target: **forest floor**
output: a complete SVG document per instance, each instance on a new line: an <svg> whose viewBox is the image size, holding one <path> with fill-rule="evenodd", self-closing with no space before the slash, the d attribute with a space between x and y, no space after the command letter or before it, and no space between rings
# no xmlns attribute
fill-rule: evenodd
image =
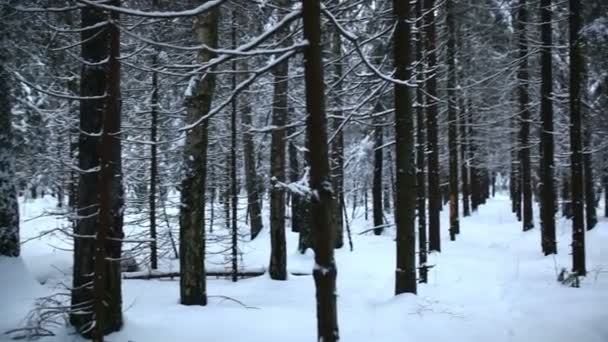
<svg viewBox="0 0 608 342"><path fill-rule="evenodd" d="M601 216L598 226L586 235L588 276L583 279L580 288L567 287L555 280L561 268L570 269L571 223L563 218L557 221L558 255L545 257L541 253L539 227L524 233L512 213L508 197L497 195L470 217L461 218L461 232L455 242L449 241L446 210L442 214L442 253L430 255L429 283L419 285L417 296L409 294L394 296L395 245L393 228L387 229L382 236L358 233L371 228L371 222L359 217L350 222L353 233L354 252L349 252L348 245L335 253L338 267L338 313L341 341L441 341L603 342L608 340L608 219ZM107 341L124 342L187 341L271 341L310 342L316 339L314 283L311 276L292 276L286 281L272 281L266 275L232 282L228 280L208 278L209 305L205 307L186 307L178 304L179 284L178 280L123 280L123 300L125 323L123 330L107 337ZM61 284L70 284L72 257L67 245L54 236L47 236L24 243L21 259L0 259L0 332L22 325L27 312L32 309L35 298L60 291ZM22 240L26 240L42 231L68 223L51 216L38 217L46 210L54 210L54 199L47 197L21 205ZM264 268L269 260L269 232L266 227L255 241L241 243L245 268ZM297 252L297 234L289 232L287 236L288 266L289 271L310 271L314 264L312 253L301 255ZM80 341L69 327L55 328L56 335L42 341ZM166 270L175 268L176 262L167 262L162 265ZM538 210L535 206L535 223L538 223ZM0 333L0 340L9 338Z"/></svg>

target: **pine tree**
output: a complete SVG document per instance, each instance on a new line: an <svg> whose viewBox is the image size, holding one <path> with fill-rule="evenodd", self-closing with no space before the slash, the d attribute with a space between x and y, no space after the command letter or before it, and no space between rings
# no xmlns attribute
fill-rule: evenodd
<svg viewBox="0 0 608 342"><path fill-rule="evenodd" d="M523 230L526 231L533 228L532 190L529 132L530 118L528 84L529 80L528 65L528 54L526 33L527 13L527 4L526 0L520 0L517 13L518 48L519 52L518 89L519 105L519 123L520 127L519 138L520 148L519 146L520 159L522 204L523 222Z"/></svg>
<svg viewBox="0 0 608 342"><path fill-rule="evenodd" d="M414 147L414 131L412 107L408 86L403 84L394 84L395 100L395 130L396 180L396 196L395 215L397 254L395 277L395 294L417 293L416 264L415 212L416 204L416 195ZM408 21L410 9L409 1L393 0L393 11L396 22L394 41L395 78L401 81L409 81L411 74L409 67L411 50L410 35L410 27Z"/></svg>
<svg viewBox="0 0 608 342"><path fill-rule="evenodd" d="M581 107L582 93L583 89L582 84L584 68L584 58L582 54L582 47L580 34L581 24L581 5L580 0L569 0L569 26L570 32L569 41L570 63L569 72L570 70L570 135L571 157L571 177L572 219L572 248L573 264L572 271L579 275L586 275L585 249L584 195L582 136L582 114Z"/></svg>
<svg viewBox="0 0 608 342"><path fill-rule="evenodd" d="M180 229L180 303L186 305L206 305L207 301L204 258L205 254L205 194L207 173L208 119L204 119L200 124L187 130L184 151L185 175L181 184ZM214 93L215 83L215 75L209 72L199 79L191 97L187 101L187 121L189 125L194 123L209 112ZM194 20L193 28L198 43L213 47L217 45L218 9L214 9L197 16ZM214 56L209 50L200 49L198 56L198 63L206 63Z"/></svg>
<svg viewBox="0 0 608 342"><path fill-rule="evenodd" d="M308 150L315 152L310 154L310 167L309 182L312 193L311 213L315 255L315 267L313 272L316 288L317 310L317 332L319 341L330 342L339 341L339 334L337 317L336 290L337 267L334 259L335 229L332 218L333 212L334 191L332 186L327 139L327 121L325 113L324 79L323 74L321 32L321 4L319 0L303 0L302 6L304 38L309 42L304 53L304 64L307 123Z"/></svg>
<svg viewBox="0 0 608 342"><path fill-rule="evenodd" d="M441 207L441 193L440 186L438 132L437 123L438 110L437 97L437 73L435 69L437 64L435 34L435 0L425 0L423 10L425 14L424 22L425 48L428 74L426 76L426 92L427 126L428 184L429 246L430 251L441 252L440 231L440 220L439 216Z"/></svg>
<svg viewBox="0 0 608 342"><path fill-rule="evenodd" d="M542 247L545 255L553 254L557 253L555 230L555 214L556 210L555 205L556 200L554 180L554 165L553 112L552 96L553 88L552 59L552 17L551 0L541 0L540 8L541 32L541 39L542 43L540 60L541 66L541 95L540 112L542 125L541 130L541 177L540 191L541 195L540 202L541 227L542 235Z"/></svg>

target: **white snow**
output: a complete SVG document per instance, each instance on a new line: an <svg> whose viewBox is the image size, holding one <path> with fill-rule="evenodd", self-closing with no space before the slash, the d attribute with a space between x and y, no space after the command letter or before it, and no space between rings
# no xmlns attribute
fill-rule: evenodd
<svg viewBox="0 0 608 342"><path fill-rule="evenodd" d="M354 235L354 253L345 248L335 252L338 271L338 313L341 341L433 341L470 342L474 341L519 342L537 341L566 342L608 342L608 219L601 217L598 226L587 234L587 265L589 272L579 288L566 287L555 280L561 267L570 268L571 222L559 219L557 229L559 254L554 257L542 256L537 216L535 229L524 233L511 211L508 198L498 195L471 217L461 218L461 233L456 242L450 242L447 228L447 209L442 214L442 254L430 254L429 284L419 284L417 296L406 294L394 297L395 252L394 229L387 229L384 236ZM152 342L157 341L314 341L316 337L315 291L312 276L290 276L287 281L273 281L267 275L233 282L212 278L208 280L209 305L205 307L186 307L178 304L179 284L178 280L123 280L124 329L107 337L108 341ZM18 326L36 297L51 292L60 281L70 284L71 252L58 249L67 247L55 235L25 243L22 258L0 258L0 331ZM54 210L54 199L48 197L22 204L22 240L43 231L67 222L50 217L33 219L45 209ZM244 268L265 268L269 259L269 233L266 227L256 241L241 244ZM310 272L315 265L312 252L302 255L297 252L297 235L288 231L288 269L292 272ZM365 221L359 207L356 217L351 223L352 232L362 231L372 227L371 221ZM58 335L42 341L79 341L69 327L57 330ZM227 298L238 299L244 306ZM176 268L176 263L163 266ZM0 340L8 338L0 333Z"/></svg>

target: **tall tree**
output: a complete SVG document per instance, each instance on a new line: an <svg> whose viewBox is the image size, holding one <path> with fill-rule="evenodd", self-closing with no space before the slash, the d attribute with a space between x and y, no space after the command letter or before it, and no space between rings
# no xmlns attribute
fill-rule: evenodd
<svg viewBox="0 0 608 342"><path fill-rule="evenodd" d="M585 215L586 223L586 229L589 230L593 229L597 223L596 200L595 185L593 167L593 155L591 143L592 143L592 128L589 121L589 113L587 112L582 116L585 123L583 129L583 162L584 184Z"/></svg>
<svg viewBox="0 0 608 342"><path fill-rule="evenodd" d="M555 214L556 210L555 206L556 200L554 178L554 154L553 125L553 108L552 99L553 85L552 62L552 0L541 0L540 6L541 34L542 45L540 54L541 72L541 94L540 113L542 125L541 130L541 151L540 208L542 239L542 247L545 255L553 254L557 253L555 226Z"/></svg>
<svg viewBox="0 0 608 342"><path fill-rule="evenodd" d="M123 204L122 183L120 129L120 99L119 28L107 22L107 13L91 6L81 8L81 27L87 29L81 31L81 57L84 62L81 67L80 84L80 129L78 153L78 166L80 170L102 170L93 172L80 172L78 184L77 209L78 220L75 229L73 278L71 323L81 333L99 341L103 340L103 335L119 330L123 324L120 269L122 229L123 222L122 211ZM111 13L114 23L119 19L116 13ZM96 235L96 239L85 238ZM103 133L100 140L99 132ZM116 0L112 4L119 4Z"/></svg>
<svg viewBox="0 0 608 342"><path fill-rule="evenodd" d="M247 194L247 212L249 217L250 233L250 239L255 239L263 228L261 201L262 192L257 171L257 165L255 153L255 145L253 135L250 131L253 123L253 116L254 112L251 104L252 100L248 93L245 91L239 95L238 102L238 109L240 113L241 125L241 132L243 151L244 179L245 187ZM237 78L237 83L242 83L249 77L245 71L249 69L249 64L248 59L240 58L237 62L237 67L239 71ZM237 25L242 28L249 28L249 22L246 15L242 13L237 17Z"/></svg>
<svg viewBox="0 0 608 342"><path fill-rule="evenodd" d="M382 148L384 131L381 119L377 118L374 121L375 125L374 126L374 165L372 185L373 220L374 227L374 235L381 235L383 231L384 219L382 197L383 183L382 185L383 173L383 153ZM379 113L382 111L382 107L378 99L374 112Z"/></svg>
<svg viewBox="0 0 608 342"><path fill-rule="evenodd" d="M519 68L517 76L518 82L519 112L519 123L520 127L519 138L520 147L519 145L520 161L522 198L523 230L526 231L533 228L532 189L529 132L530 128L530 116L528 86L529 79L528 64L528 47L526 25L528 20L527 15L527 4L526 0L520 0L518 6L517 22L519 61Z"/></svg>
<svg viewBox="0 0 608 342"><path fill-rule="evenodd" d="M396 181L396 201L395 210L396 240L396 255L395 290L396 294L417 292L416 265L415 211L416 205L416 194L414 148L414 131L412 107L408 86L404 84L394 84L395 114L395 129ZM410 68L410 57L411 51L409 17L410 8L409 1L393 0L393 9L396 25L393 42L396 80L409 81L411 73Z"/></svg>
<svg viewBox="0 0 608 342"><path fill-rule="evenodd" d="M14 154L12 134L11 105L9 97L11 93L9 88L8 75L8 71L4 68L6 57L4 52L0 52L0 256L19 256L20 252L19 229L19 214L17 196L17 191L15 183ZM5 39L5 29L0 21L0 45ZM2 13L5 7L0 8L0 16L3 17L5 13Z"/></svg>
<svg viewBox="0 0 608 342"><path fill-rule="evenodd" d="M416 19L415 23L416 33L416 60L418 61L416 71L416 81L417 85L416 90L416 183L417 203L416 207L418 222L418 237L420 280L421 283L427 283L427 270L426 266L427 258L427 238L426 215L425 166L425 135L424 106L423 85L424 87L423 56L422 15L423 0L417 0L415 5Z"/></svg>
<svg viewBox="0 0 608 342"><path fill-rule="evenodd" d="M284 183L286 174L286 131L285 126L287 122L288 106L288 78L289 66L288 61L283 61L276 66L274 70L274 87L272 117L272 125L275 127L272 132L271 141L270 173L273 181ZM287 280L286 261L285 218L285 191L283 187L277 186L273 186L270 192L270 220L271 252L269 270L270 278L277 280ZM287 9L289 5L289 0L282 0L277 4L281 10ZM283 30L279 39L282 40L289 35L289 31Z"/></svg>
<svg viewBox="0 0 608 342"><path fill-rule="evenodd" d="M334 66L332 83L334 87L334 93L332 98L335 108L333 115L332 126L334 134L331 146L331 166L335 192L336 192L334 206L334 217L336 228L336 233L335 248L341 248L344 243L344 224L343 220L344 190L344 155L343 112L343 100L342 96L343 88L343 75L342 42L342 38L339 31L336 27L331 33L332 45L332 56L335 61ZM340 5L341 0L335 0L335 5Z"/></svg>
<svg viewBox="0 0 608 342"><path fill-rule="evenodd" d="M324 87L321 33L321 5L320 0L303 0L302 6L304 39L309 43L304 52L304 66L307 124L308 150L315 152L310 154L310 166L309 183L312 194L310 213L313 232L315 255L315 265L313 272L316 288L317 314L317 340L327 342L334 342L339 341L339 336L336 299L336 287L337 267L334 259L335 229L332 218L334 195L329 164L327 140Z"/></svg>
<svg viewBox="0 0 608 342"><path fill-rule="evenodd" d="M470 203L469 199L470 187L469 182L467 153L468 145L468 140L466 124L466 117L467 113L464 105L464 101L460 102L461 107L460 114L458 118L458 123L460 134L460 146L461 168L462 190L462 194L463 216L470 216Z"/></svg>
<svg viewBox="0 0 608 342"><path fill-rule="evenodd" d="M93 330L93 341L102 342L104 335L113 331L116 327L120 328L122 321L121 274L120 276L121 240L124 235L122 230L123 218L123 200L121 146L120 134L121 130L121 95L120 82L121 78L120 61L120 32L117 25L120 15L116 12L110 12L112 22L108 28L109 40L109 53L105 102L102 120L101 139L98 152L100 167L98 184L99 198L99 227L96 235L94 259L93 300L94 319ZM106 318L106 307L114 308ZM112 5L120 5L120 0L113 0Z"/></svg>
<svg viewBox="0 0 608 342"><path fill-rule="evenodd" d="M456 236L459 232L459 216L458 193L459 178L458 175L458 146L457 137L458 133L457 120L456 80L455 49L456 35L454 21L453 5L452 0L446 0L445 4L446 8L447 46L447 54L448 76L447 84L448 90L448 139L449 161L449 199L450 237L452 241L455 240Z"/></svg>
<svg viewBox="0 0 608 342"><path fill-rule="evenodd" d="M184 160L185 174L181 184L180 231L180 303L186 305L207 305L205 270L205 195L207 172L208 118L199 124L187 131L184 149ZM187 122L191 125L209 112L214 93L215 83L215 77L213 73L206 73L198 80L191 97L187 98ZM217 46L218 10L217 8L199 15L194 19L193 28L197 41L201 44L212 47ZM205 49L200 49L198 55L198 62L204 64L213 58L214 54Z"/></svg>
<svg viewBox="0 0 608 342"><path fill-rule="evenodd" d="M580 33L581 25L581 5L580 0L569 0L569 42L570 64L569 68L570 74L570 87L569 91L570 105L570 135L571 157L571 187L572 209L572 248L573 266L572 271L579 275L586 275L585 250L585 242L584 199L582 133L582 114L581 110L582 90L582 84L584 68L584 58L582 52Z"/></svg>
<svg viewBox="0 0 608 342"><path fill-rule="evenodd" d="M427 113L427 126L428 184L429 246L430 251L441 252L440 231L440 223L441 195L440 184L437 116L438 116L437 100L438 96L437 89L437 73L436 68L437 64L436 49L435 20L435 0L425 0L424 5L423 13L425 13L424 24L425 49L428 74L425 82L427 97L426 105Z"/></svg>

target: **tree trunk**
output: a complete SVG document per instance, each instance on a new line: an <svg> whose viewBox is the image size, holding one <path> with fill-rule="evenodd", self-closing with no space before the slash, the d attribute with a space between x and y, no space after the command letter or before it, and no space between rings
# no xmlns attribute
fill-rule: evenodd
<svg viewBox="0 0 608 342"><path fill-rule="evenodd" d="M469 187L468 162L467 157L468 141L466 123L466 110L464 106L464 101L461 101L461 112L459 116L458 122L460 133L460 149L461 163L462 185L462 196L463 216L465 217L470 216Z"/></svg>
<svg viewBox="0 0 608 342"><path fill-rule="evenodd" d="M304 37L309 43L304 52L306 108L308 114L307 121L308 151L315 151L310 154L310 187L313 193L311 207L312 228L314 232L315 264L313 271L313 276L315 280L317 305L317 340L327 342L339 341L336 299L336 284L337 270L334 258L335 228L332 224L332 203L334 195L329 164L327 140L325 107L320 15L321 11L321 5L319 0L307 0L302 2Z"/></svg>
<svg viewBox="0 0 608 342"><path fill-rule="evenodd" d="M120 266L122 230L123 219L122 214L123 201L121 165L120 121L120 65L118 60L119 52L119 29L115 26L110 24L81 32L81 58L91 64L82 64L80 97L98 97L80 100L80 131L78 152L79 166L81 170L101 169L101 172L83 172L79 174L77 204L77 214L80 219L76 222L74 245L73 288L71 301L73 310L70 316L70 321L80 333L97 341L103 340L103 335L119 330L122 326L122 308ZM90 6L81 9L81 27L86 28L105 22L107 14ZM114 20L119 20L116 12L111 14ZM102 67L95 65L105 60ZM97 236L96 240L85 236ZM103 132L101 139L96 133ZM114 1L111 5L117 5L118 1Z"/></svg>
<svg viewBox="0 0 608 342"><path fill-rule="evenodd" d="M235 282L238 280L238 237L237 214L238 199L237 161L237 119L238 105L237 98L235 98L232 103L230 122L231 130L230 171L230 187L231 219L231 253L232 281ZM232 25L231 32L232 48L236 50L237 44L237 19L238 15L236 10L232 10ZM232 91L236 91L237 85L237 63L234 59L232 63L232 68L235 72L232 76Z"/></svg>
<svg viewBox="0 0 608 342"><path fill-rule="evenodd" d="M520 167L522 180L521 185L522 192L523 216L523 230L526 231L533 228L532 190L531 177L531 170L529 132L530 118L529 103L528 84L529 80L527 55L528 55L526 32L527 14L527 5L526 0L519 0L517 20L518 43L519 57L519 69L517 75L518 80L519 110L519 114L520 134L519 138L520 146Z"/></svg>
<svg viewBox="0 0 608 342"><path fill-rule="evenodd" d="M396 244L397 255L395 277L395 294L408 293L417 293L416 264L415 211L416 203L414 145L414 132L412 106L408 86L401 84L394 84L395 100L395 136L396 142L395 146L396 164L396 196L397 202L395 206ZM396 79L405 81L410 79L410 56L411 52L409 14L409 1L393 0L393 10L396 22L394 37L394 47L395 75Z"/></svg>
<svg viewBox="0 0 608 342"><path fill-rule="evenodd" d="M98 181L99 201L99 225L95 242L93 290L93 306L95 323L93 332L93 341L103 341L103 336L120 328L122 324L121 271L120 263L123 232L123 199L121 157L121 142L120 137L121 127L120 58L120 31L116 25L110 25L108 29L109 33L109 55L105 107L102 120L102 134L98 151L100 162L100 172ZM118 22L119 16L116 11L110 14L114 22ZM115 0L112 5L120 6L120 1Z"/></svg>
<svg viewBox="0 0 608 342"><path fill-rule="evenodd" d="M275 280L287 280L286 261L285 216L285 188L273 186L275 181L285 183L285 175L286 162L285 155L286 133L285 126L287 122L288 106L288 78L289 66L288 61L284 61L276 66L274 70L274 88L272 118L272 124L274 128L272 132L271 141L270 173L273 183L270 193L270 220L271 252L269 270L270 277ZM282 31L280 41L289 35L289 31ZM288 6L288 2L282 1L279 6L283 8Z"/></svg>
<svg viewBox="0 0 608 342"><path fill-rule="evenodd" d="M150 150L151 155L150 170L149 208L150 232L150 253L150 263L152 269L158 269L157 243L156 206L157 176L158 169L157 162L157 130L158 122L159 94L158 73L154 71L152 75L151 113ZM159 55L155 52L153 56L153 68L155 69Z"/></svg>
<svg viewBox="0 0 608 342"><path fill-rule="evenodd" d="M440 231L440 218L441 196L439 166L439 160L437 122L437 91L436 56L435 31L435 0L425 0L424 5L424 13L426 13L426 17L424 21L425 37L425 49L427 57L427 66L430 74L426 74L426 93L428 94L426 106L427 110L427 132L428 164L428 189L429 233L429 250L441 252Z"/></svg>
<svg viewBox="0 0 608 342"><path fill-rule="evenodd" d="M0 210L0 256L5 256L16 257L20 255L19 224L19 215L17 193L17 189L15 183L15 159L14 155L12 135L11 104L9 98L10 93L8 79L8 71L3 67L5 58L0 51L0 171ZM0 30L4 29L2 23L0 24Z"/></svg>
<svg viewBox="0 0 608 342"><path fill-rule="evenodd" d="M251 240L255 239L263 228L262 215L262 204L261 199L262 193L259 189L261 188L261 184L259 184L256 164L255 145L251 131L252 126L253 110L251 106L250 98L246 91L240 94L238 103L239 107L242 130L243 160L244 168L245 187L247 192L247 210L249 218ZM237 62L237 68L241 71L249 70L247 59L239 59ZM237 82L241 83L250 75L244 74L237 74ZM245 26L246 22L239 22L239 25ZM244 18L246 15L240 15L239 19Z"/></svg>
<svg viewBox="0 0 608 342"><path fill-rule="evenodd" d="M571 188L570 175L565 173L563 177L562 192L562 215L568 219L572 219L572 207Z"/></svg>
<svg viewBox="0 0 608 342"><path fill-rule="evenodd" d="M585 236L583 179L582 128L582 115L581 108L582 86L582 78L584 70L584 59L581 49L581 39L579 32L581 25L581 7L580 0L569 0L569 21L570 37L569 41L570 63L570 134L571 156L571 184L573 224L573 239L572 246L573 266L572 271L579 275L586 275L585 254Z"/></svg>
<svg viewBox="0 0 608 342"><path fill-rule="evenodd" d="M299 168L298 153L294 138L290 138L288 142L289 170L289 178L290 182L297 182L300 178ZM291 195L291 224L292 232L300 232L302 224L301 211L301 203L303 200L299 195L295 193ZM289 127L287 132L290 137L295 133L295 128Z"/></svg>
<svg viewBox="0 0 608 342"><path fill-rule="evenodd" d="M342 80L343 76L342 45L340 31L337 28L332 31L332 52L335 63L333 78L334 89L335 93L333 97L334 107L335 105L334 117L332 121L333 129L335 135L331 144L332 176L335 190L334 213L334 217L336 228L335 248L341 248L344 243L344 226L342 214L343 210L342 205L343 201L344 157L344 151L343 124L343 113L342 108L343 104L342 97ZM340 0L335 1L339 6Z"/></svg>
<svg viewBox="0 0 608 342"><path fill-rule="evenodd" d="M447 83L448 91L448 139L449 161L449 198L450 236L451 240L455 240L456 236L459 232L459 216L458 193L458 145L457 136L458 132L457 121L456 88L455 46L455 36L456 34L454 24L452 0L446 0L446 22L448 34L447 51L448 77Z"/></svg>
<svg viewBox="0 0 608 342"><path fill-rule="evenodd" d="M553 91L552 64L552 54L551 50L552 42L552 13L551 4L552 0L541 0L540 8L541 32L541 38L542 42L540 59L541 67L541 101L540 106L542 126L541 131L541 175L540 194L542 243L542 247L545 255L556 254L557 252L555 224L555 214L556 210L555 205L554 160L553 117L552 95Z"/></svg>
<svg viewBox="0 0 608 342"><path fill-rule="evenodd" d="M372 191L373 213L374 235L381 235L384 229L382 194L383 162L383 153L382 149L383 141L383 128L381 120L376 119L374 128L374 165ZM383 110L379 102L375 107L375 112L378 113Z"/></svg>
<svg viewBox="0 0 608 342"><path fill-rule="evenodd" d="M608 217L608 175L605 175L603 179L604 197L604 216L607 217Z"/></svg>
<svg viewBox="0 0 608 342"><path fill-rule="evenodd" d="M205 197L207 170L208 120L203 120L200 124L187 131L184 152L185 175L181 185L180 230L180 267L181 271L180 284L180 302L184 305L207 305L205 273ZM198 82L193 92L193 96L187 99L187 122L191 124L209 112L213 97L215 85L215 74L205 74ZM196 40L201 44L213 47L217 46L218 9L214 9L196 17L193 24ZM210 51L200 50L198 56L198 63L205 63L215 56Z"/></svg>
<svg viewBox="0 0 608 342"><path fill-rule="evenodd" d="M416 79L417 83L416 92L416 184L417 203L416 206L418 222L419 256L420 283L426 283L428 270L426 266L428 249L427 242L426 216L425 165L425 140L424 101L423 93L424 81L424 72L422 63L418 63ZM423 0L417 0L415 5L416 17L416 61L423 61L423 55L422 16ZM397 209L396 203L394 208Z"/></svg>
<svg viewBox="0 0 608 342"><path fill-rule="evenodd" d="M586 221L586 229L589 230L593 229L597 223L596 200L596 195L594 185L593 162L592 153L591 138L592 130L588 122L584 125L583 146L584 151L583 156L584 180L585 217Z"/></svg>

